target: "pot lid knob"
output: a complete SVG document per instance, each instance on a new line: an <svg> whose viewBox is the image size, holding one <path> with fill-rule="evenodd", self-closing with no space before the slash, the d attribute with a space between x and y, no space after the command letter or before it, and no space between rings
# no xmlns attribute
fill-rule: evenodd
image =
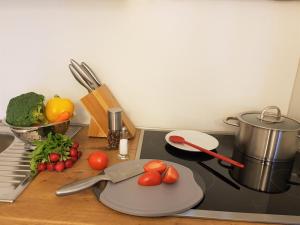
<svg viewBox="0 0 300 225"><path fill-rule="evenodd" d="M266 106L262 111L260 115L258 115L258 119L260 119L262 121L270 123L278 123L283 121L283 117L281 116L281 112L279 108L280 107L274 106ZM274 110L275 112L275 113L271 111Z"/></svg>

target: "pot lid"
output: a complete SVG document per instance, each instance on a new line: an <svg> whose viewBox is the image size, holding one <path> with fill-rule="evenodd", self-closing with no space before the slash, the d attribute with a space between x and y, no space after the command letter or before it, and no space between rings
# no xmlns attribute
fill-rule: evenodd
<svg viewBox="0 0 300 225"><path fill-rule="evenodd" d="M249 124L255 126L268 129L272 129L288 131L295 131L300 129L300 125L298 121L282 115L280 109L276 106L269 106L265 108L260 112L249 112L243 113L241 114L239 119L244 122Z"/></svg>

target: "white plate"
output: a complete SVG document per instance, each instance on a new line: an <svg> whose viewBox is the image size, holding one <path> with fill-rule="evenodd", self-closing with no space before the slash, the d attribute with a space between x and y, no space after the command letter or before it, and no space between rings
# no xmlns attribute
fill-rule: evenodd
<svg viewBox="0 0 300 225"><path fill-rule="evenodd" d="M182 137L187 141L199 146L208 150L212 150L217 148L219 144L218 140L214 137L208 134L202 132L191 130L177 130L169 133L165 136L165 138L166 142L174 147L187 151L195 152L199 152L199 150L185 144L179 144L169 141L169 137L173 135L181 136Z"/></svg>

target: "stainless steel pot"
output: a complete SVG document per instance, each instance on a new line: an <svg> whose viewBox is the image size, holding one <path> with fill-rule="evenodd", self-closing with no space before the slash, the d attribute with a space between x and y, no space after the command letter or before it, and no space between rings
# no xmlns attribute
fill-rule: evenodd
<svg viewBox="0 0 300 225"><path fill-rule="evenodd" d="M246 166L242 169L236 167L232 167L230 171L230 175L240 184L252 189L263 192L272 193L280 193L288 190L291 184L290 179L292 172L293 165L293 161L279 162L268 162L255 159L251 157L245 155L238 151L234 151L232 158L244 164Z"/></svg>
<svg viewBox="0 0 300 225"><path fill-rule="evenodd" d="M245 112L236 117L227 117L224 121L225 123L239 128L236 134L235 143L235 149L246 155L263 161L280 162L289 161L293 159L297 151L300 126L299 122L293 119L281 115L280 109L275 106L268 106L260 112Z"/></svg>

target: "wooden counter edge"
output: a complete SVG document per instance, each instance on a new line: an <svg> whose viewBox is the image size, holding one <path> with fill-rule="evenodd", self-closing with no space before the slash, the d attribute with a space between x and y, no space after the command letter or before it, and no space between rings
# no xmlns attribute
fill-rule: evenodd
<svg viewBox="0 0 300 225"><path fill-rule="evenodd" d="M73 168L69 169L62 173L50 172L44 172L38 175L16 201L17 202L11 204L5 203L0 203L0 225L7 225L62 225L86 225L99 224L108 225L112 224L133 225L146 225L150 224L171 225L189 224L190 225L198 224L209 225L264 225L260 223L254 223L231 221L214 220L195 218L171 217L149 218L132 216L123 214L110 209L99 203L89 189L73 195L62 197L58 197L54 194L56 189L64 184L89 176L96 175L99 171L94 171L89 168L87 161L89 153L96 150L102 150L107 152L110 160L110 165L120 162L117 156L117 151L106 151L106 139L102 138L91 138L87 137L88 129L86 126L73 139L80 144L80 148L83 152L82 157L74 166ZM129 141L129 147L128 145L130 159L135 159L136 152L140 134L140 130L137 130L135 137Z"/></svg>

